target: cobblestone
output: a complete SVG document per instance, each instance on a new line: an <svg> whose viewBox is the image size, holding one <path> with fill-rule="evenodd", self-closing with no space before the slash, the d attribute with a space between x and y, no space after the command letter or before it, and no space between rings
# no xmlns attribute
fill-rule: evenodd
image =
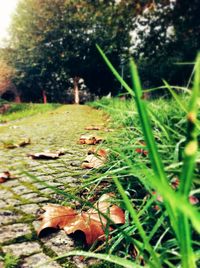
<svg viewBox="0 0 200 268"><path fill-rule="evenodd" d="M12 223L17 222L15 221L21 218L21 215L15 213L15 212L7 210L0 210L0 226L3 225L10 223Z"/></svg>
<svg viewBox="0 0 200 268"><path fill-rule="evenodd" d="M20 185L14 188L13 189L13 190L16 194L21 195L26 193L30 193L30 189L29 189L23 185Z"/></svg>
<svg viewBox="0 0 200 268"><path fill-rule="evenodd" d="M9 253L13 255L18 257L23 256L28 256L37 253L41 252L42 250L41 246L36 242L24 242L22 243L18 243L7 246L3 246L5 247L3 249L4 253Z"/></svg>
<svg viewBox="0 0 200 268"><path fill-rule="evenodd" d="M38 179L53 187L66 191L80 186L79 180L84 176L85 171L80 169L80 164L86 153L88 147L76 144L80 135L85 132L84 128L88 125L97 124L102 122L102 114L85 106L68 106L63 106L54 112L41 115L37 115L0 126L1 141L11 140L16 141L26 138L31 138L31 144L23 148L8 149L1 147L0 141L0 173L8 169L16 178L0 184L0 246L4 253L9 253L20 257L20 264L19 268L34 268L37 266L43 268L58 268L63 267L58 263L51 260L52 253L59 256L74 248L74 241L61 230L50 234L42 238L37 238L36 233L40 223L37 219L39 213L42 209L43 205L50 203L60 204L60 202L67 201L65 196L55 193L49 188L28 175L20 174L24 170ZM55 160L34 160L28 157L27 154L46 150L55 151L64 148L66 154ZM78 257L69 258L77 268L88 267ZM26 219L26 222L21 223L21 219ZM1 261L0 263L0 268L4 266Z"/></svg>
<svg viewBox="0 0 200 268"><path fill-rule="evenodd" d="M26 224L18 223L20 224L15 224L4 226L3 225L0 229L0 243L4 243L19 237L22 236L26 235L31 233L31 231L30 227Z"/></svg>
<svg viewBox="0 0 200 268"><path fill-rule="evenodd" d="M60 268L61 266L57 263L56 262L51 260L52 259L43 253L38 253L24 259L23 264L22 263L21 268L33 268L37 267L44 268Z"/></svg>
<svg viewBox="0 0 200 268"><path fill-rule="evenodd" d="M23 205L19 207L24 213L29 214L36 215L38 210L41 208L36 204L26 204L28 205Z"/></svg>
<svg viewBox="0 0 200 268"><path fill-rule="evenodd" d="M68 236L66 234L62 229L61 231L54 233L51 234L46 237L42 238L41 240L45 245L45 246L49 247L58 255L62 255L66 253L68 251L73 249L74 245L74 243L72 239Z"/></svg>
<svg viewBox="0 0 200 268"><path fill-rule="evenodd" d="M7 206L11 206L15 207L17 205L21 204L21 201L17 199L11 199L13 198L9 199L6 199L5 202Z"/></svg>

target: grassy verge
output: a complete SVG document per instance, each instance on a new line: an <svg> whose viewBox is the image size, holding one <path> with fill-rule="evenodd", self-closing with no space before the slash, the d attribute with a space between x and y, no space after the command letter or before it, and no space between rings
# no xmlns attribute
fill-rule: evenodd
<svg viewBox="0 0 200 268"><path fill-rule="evenodd" d="M39 113L43 113L48 111L53 110L59 107L61 105L59 104L42 104L24 103L18 103L20 104L12 103L6 103L11 106L9 108L5 113L1 114L0 115L0 123L5 123L11 121L20 119L26 117L34 115ZM0 107L2 105L4 105L0 103Z"/></svg>
<svg viewBox="0 0 200 268"><path fill-rule="evenodd" d="M126 101L104 99L99 102L93 103L93 107L101 107L110 115L114 125L118 130L108 143L111 150L111 156L107 171L101 176L95 179L95 184L107 180L112 184L113 180L122 199L122 204L127 212L127 222L121 230L116 230L113 237L106 246L107 253L104 257L120 252L121 257L134 260L131 267L138 267L145 264L149 267L198 267L199 263L199 239L198 241L200 215L197 208L198 199L200 191L199 186L199 151L197 151L199 140L199 115L198 111L200 79L199 75L200 65L200 58L197 59L193 90L190 96L178 96L169 85L165 83L167 88L173 93L174 100L167 100L146 101L142 99L142 91L136 67L131 61L131 70L134 93L124 81L124 86L135 100ZM118 80L122 82L120 77L103 53L102 54L106 62ZM125 262L120 264L125 267L129 267ZM87 183L94 183L90 178ZM124 250L120 247L124 243Z"/></svg>

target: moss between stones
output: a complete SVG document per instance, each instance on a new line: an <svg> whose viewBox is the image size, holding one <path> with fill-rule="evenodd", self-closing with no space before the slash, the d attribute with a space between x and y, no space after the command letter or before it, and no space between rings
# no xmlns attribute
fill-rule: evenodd
<svg viewBox="0 0 200 268"><path fill-rule="evenodd" d="M35 241L36 239L35 233L30 233L32 234L29 234L21 236L18 237L5 242L2 244L0 245L5 246L13 244L22 242Z"/></svg>

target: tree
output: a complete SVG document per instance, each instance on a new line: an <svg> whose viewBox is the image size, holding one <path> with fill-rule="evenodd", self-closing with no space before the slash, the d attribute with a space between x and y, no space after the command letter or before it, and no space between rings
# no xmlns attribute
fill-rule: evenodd
<svg viewBox="0 0 200 268"><path fill-rule="evenodd" d="M15 70L8 65L7 62L2 59L0 59L0 97L2 97L2 96L8 100L13 100L17 102L20 102L20 98L18 93L12 81L12 79L15 74Z"/></svg>
<svg viewBox="0 0 200 268"><path fill-rule="evenodd" d="M198 13L200 9L200 2L197 0L188 1L182 0L170 0L166 1L154 1L149 5L143 8L143 12L134 19L134 29L132 43L132 53L138 62L145 87L158 86L162 84L162 79L165 79L172 84L186 84L192 71L192 66L178 65L176 63L192 61L193 62L200 47L200 19Z"/></svg>
<svg viewBox="0 0 200 268"><path fill-rule="evenodd" d="M19 3L15 17L14 17L11 30L12 34L12 39L11 46L14 52L10 54L10 64L13 64L17 71L15 82L22 91L26 99L37 100L41 98L44 89L47 93L47 97L51 100L60 100L68 85L68 79L71 77L82 77L92 92L99 94L106 94L110 91L116 91L117 84L113 79L112 74L107 70L103 61L96 50L95 44L98 43L104 50L116 66L120 66L121 56L128 53L130 37L129 30L131 26L129 18L135 14L133 1L121 1L118 5L114 0L110 1L100 0L67 0L22 0Z"/></svg>

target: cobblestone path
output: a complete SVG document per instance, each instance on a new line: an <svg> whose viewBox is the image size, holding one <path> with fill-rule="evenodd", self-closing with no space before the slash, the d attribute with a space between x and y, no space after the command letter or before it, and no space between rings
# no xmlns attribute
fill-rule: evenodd
<svg viewBox="0 0 200 268"><path fill-rule="evenodd" d="M67 105L47 113L26 118L0 126L0 172L8 170L17 177L0 184L0 253L9 253L20 258L21 264L17 267L28 268L35 267L56 268L64 266L56 261L43 264L52 258L61 255L74 248L74 241L63 232L65 231L59 231L40 239L36 236L36 229L38 226L37 216L44 204L51 203L57 203L63 200L63 196L58 195L50 189L33 180L27 175L22 175L24 170L36 176L51 185L63 190L67 191L80 184L80 178L82 178L85 172L79 168L86 153L87 146L76 144L81 134L85 133L84 128L88 125L95 124L102 124L102 115L101 113L86 106L79 106ZM34 160L27 156L28 153L41 152L45 150L55 151L63 148L67 153L56 160ZM3 147L3 143L8 142L17 142L25 138L31 138L31 144L23 148L7 149ZM85 267L78 257L72 257L64 267ZM4 263L0 261L0 267L4 267Z"/></svg>

